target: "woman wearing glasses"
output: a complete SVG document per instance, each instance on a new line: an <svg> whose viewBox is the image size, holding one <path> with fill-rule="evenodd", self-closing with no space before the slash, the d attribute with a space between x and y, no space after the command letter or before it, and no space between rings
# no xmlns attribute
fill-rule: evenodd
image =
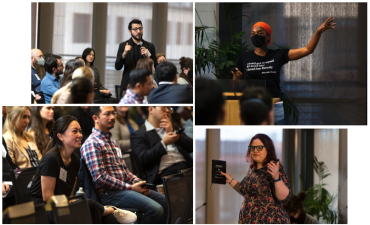
<svg viewBox="0 0 370 225"><path fill-rule="evenodd" d="M260 224L269 223L290 223L289 217L282 205L290 200L291 194L289 183L284 167L279 162L277 158L274 145L271 139L266 134L256 134L251 140L247 150L246 160L251 163L248 173L240 183L233 178L230 174L221 172L226 178L226 182L245 198L244 199L239 216L239 223L256 223Z"/></svg>

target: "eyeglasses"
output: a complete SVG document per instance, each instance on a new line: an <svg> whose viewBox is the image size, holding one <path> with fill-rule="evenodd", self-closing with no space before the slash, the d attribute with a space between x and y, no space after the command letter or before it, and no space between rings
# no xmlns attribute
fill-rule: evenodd
<svg viewBox="0 0 370 225"><path fill-rule="evenodd" d="M107 117L110 117L112 114L115 118L117 114L117 112L113 111L115 112L106 112L101 115L103 115Z"/></svg>
<svg viewBox="0 0 370 225"><path fill-rule="evenodd" d="M139 27L141 28L136 28L130 29L134 31L135 31L135 32L139 30L142 31L143 29L143 27Z"/></svg>
<svg viewBox="0 0 370 225"><path fill-rule="evenodd" d="M248 146L248 149L252 152L254 152L257 148L257 151L262 151L265 146L260 145L258 146Z"/></svg>
<svg viewBox="0 0 370 225"><path fill-rule="evenodd" d="M164 111L170 111L172 113L173 112L173 108L169 106L161 106L161 109Z"/></svg>

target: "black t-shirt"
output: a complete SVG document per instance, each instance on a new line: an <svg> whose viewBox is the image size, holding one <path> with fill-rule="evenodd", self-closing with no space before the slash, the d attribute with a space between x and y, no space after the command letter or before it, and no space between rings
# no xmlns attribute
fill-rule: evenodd
<svg viewBox="0 0 370 225"><path fill-rule="evenodd" d="M78 157L74 154L71 155L71 161L69 165L65 166L59 152L49 151L41 160L38 168L34 177L30 191L31 197L42 200L41 176L48 176L56 178L56 183L54 193L54 195L61 195L63 194L69 197L71 193L79 171L80 163ZM60 176L61 168L63 168L67 173L66 182L62 180Z"/></svg>
<svg viewBox="0 0 370 225"><path fill-rule="evenodd" d="M283 65L288 62L287 60L287 56L290 49L285 49L271 50L269 49L265 57L261 56L255 54L254 51L246 52L241 55L237 63L237 67L243 74L248 76L255 80L266 80L266 89L271 93L274 98L280 98L280 71Z"/></svg>

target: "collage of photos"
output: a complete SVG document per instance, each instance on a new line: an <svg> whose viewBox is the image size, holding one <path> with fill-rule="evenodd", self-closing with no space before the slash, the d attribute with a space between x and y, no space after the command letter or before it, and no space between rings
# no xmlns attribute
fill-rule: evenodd
<svg viewBox="0 0 370 225"><path fill-rule="evenodd" d="M348 216L348 199L366 199L366 191L356 191L355 186L366 187L367 162L366 140L370 135L368 124L367 71L367 2L151 2L59 2L22 2L24 13L31 16L31 80L28 76L29 68L21 58L7 67L21 69L21 75L3 77L2 126L2 224L310 224L355 224L367 221L364 205L352 201L352 216ZM30 51L28 42L16 52ZM9 83L20 84L16 94ZM348 192L348 172L353 182Z"/></svg>

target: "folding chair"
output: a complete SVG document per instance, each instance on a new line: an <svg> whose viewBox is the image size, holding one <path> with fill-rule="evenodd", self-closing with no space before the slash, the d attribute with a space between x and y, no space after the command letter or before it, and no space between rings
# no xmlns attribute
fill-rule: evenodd
<svg viewBox="0 0 370 225"><path fill-rule="evenodd" d="M49 222L45 209L44 205L43 204L35 206L33 202L31 201L29 202L20 204L13 206L8 207L4 212L3 217L3 224L48 224Z"/></svg>
<svg viewBox="0 0 370 225"><path fill-rule="evenodd" d="M69 206L60 207L57 207L55 203L51 201L52 211L53 216L56 224L91 224L92 222L88 205L87 200L84 194L76 196L68 198L68 201L73 199L78 200L67 205Z"/></svg>
<svg viewBox="0 0 370 225"><path fill-rule="evenodd" d="M188 220L189 222L193 220L193 168L186 168L188 169L180 170L179 173L182 173L186 179L186 181L190 198L189 211L189 216Z"/></svg>
<svg viewBox="0 0 370 225"><path fill-rule="evenodd" d="M183 174L174 174L168 176L162 177L163 184L165 193L165 196L168 208L168 212L167 223L172 224L188 224L190 198L187 186L186 179Z"/></svg>

